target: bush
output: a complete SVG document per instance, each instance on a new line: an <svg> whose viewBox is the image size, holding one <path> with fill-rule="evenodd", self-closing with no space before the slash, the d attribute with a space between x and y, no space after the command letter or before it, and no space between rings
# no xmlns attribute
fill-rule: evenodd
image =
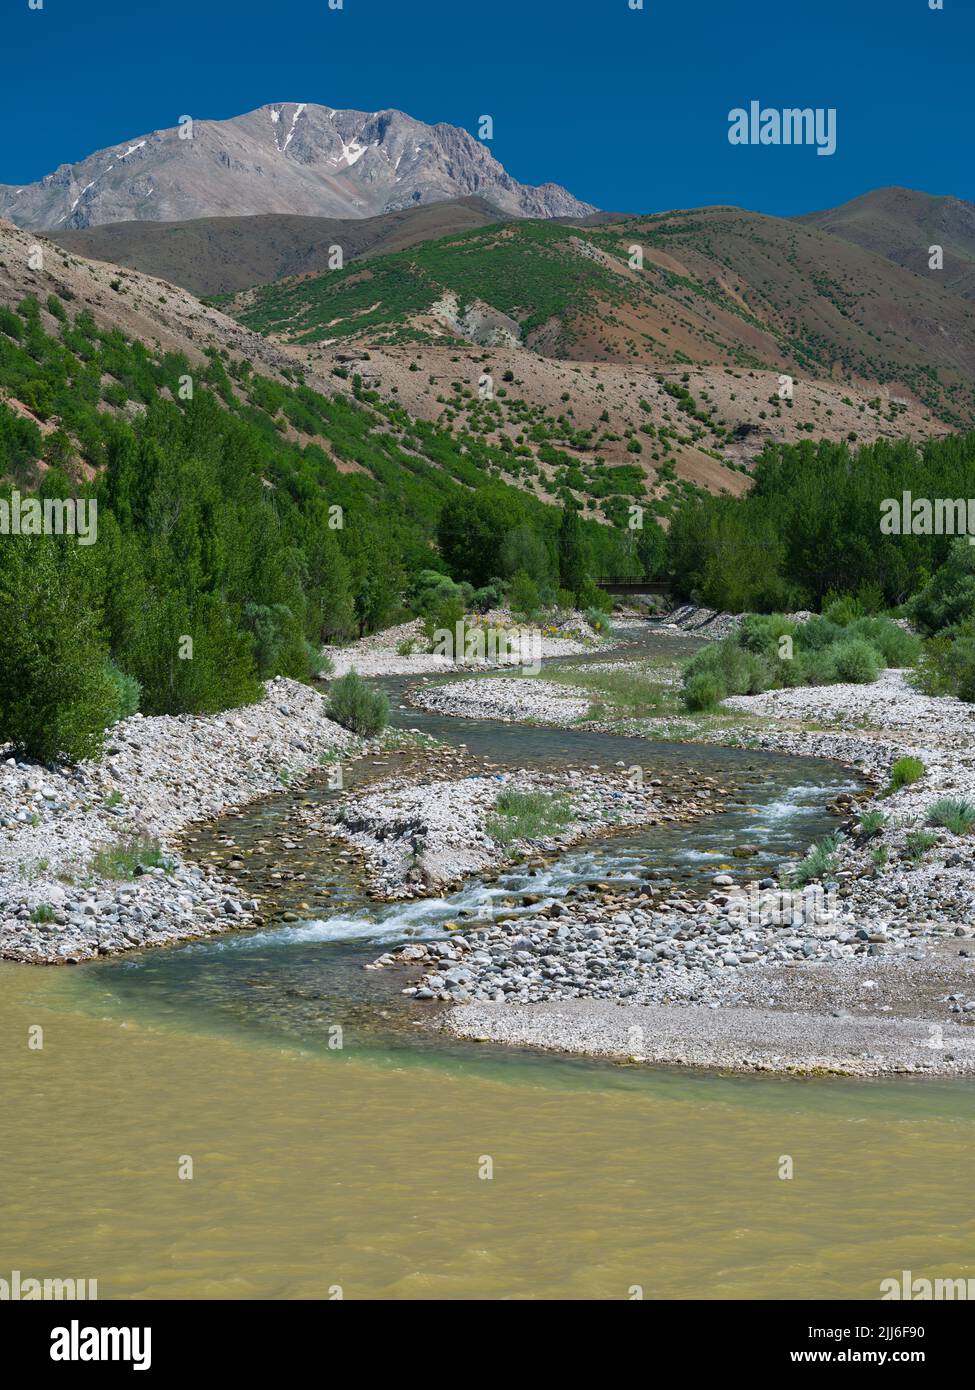
<svg viewBox="0 0 975 1390"><path fill-rule="evenodd" d="M598 633L603 633L609 629L609 622L606 613L601 610L594 608L589 608L584 615L586 620L593 629Z"/></svg>
<svg viewBox="0 0 975 1390"><path fill-rule="evenodd" d="M819 651L835 644L846 636L845 628L822 617L815 616L799 626L796 634L797 642L803 651Z"/></svg>
<svg viewBox="0 0 975 1390"><path fill-rule="evenodd" d="M351 671L334 682L330 689L327 710L328 717L350 731L363 736L377 735L387 725L389 714L389 701L383 692L369 687L357 672Z"/></svg>
<svg viewBox="0 0 975 1390"><path fill-rule="evenodd" d="M470 600L470 608L477 613L485 613L492 609L500 607L504 598L504 587L502 582L499 578L473 591Z"/></svg>
<svg viewBox="0 0 975 1390"><path fill-rule="evenodd" d="M0 306L0 332L19 341L23 338L24 325L18 315L5 306Z"/></svg>
<svg viewBox="0 0 975 1390"><path fill-rule="evenodd" d="M844 628L863 615L863 609L859 601L855 596L848 594L837 595L831 591L823 600L822 614L825 619Z"/></svg>
<svg viewBox="0 0 975 1390"><path fill-rule="evenodd" d="M495 814L487 819L486 831L498 844L505 845L517 840L538 839L555 833L572 820L572 807L566 796L540 792L522 792L510 790L501 792L495 804Z"/></svg>
<svg viewBox="0 0 975 1390"><path fill-rule="evenodd" d="M925 820L926 825L944 827L957 836L968 834L975 824L975 804L963 799L941 798L933 803L928 809Z"/></svg>
<svg viewBox="0 0 975 1390"><path fill-rule="evenodd" d="M975 549L964 539L953 543L946 561L909 604L910 616L923 634L933 637L975 615Z"/></svg>
<svg viewBox="0 0 975 1390"><path fill-rule="evenodd" d="M163 854L158 841L144 838L134 838L94 854L91 867L96 877L114 880L129 880L148 869L159 867L169 869L173 862Z"/></svg>
<svg viewBox="0 0 975 1390"><path fill-rule="evenodd" d="M747 650L778 659L780 651L780 639L786 635L795 641L799 633L800 625L781 614L765 615L749 614L744 617L738 629L737 638L738 643Z"/></svg>
<svg viewBox="0 0 975 1390"><path fill-rule="evenodd" d="M0 548L0 631L3 643L0 658L0 738L43 763L74 762L98 754L106 727L117 717L118 693L106 673L106 655L93 609L84 550L52 537L10 537L4 539Z"/></svg>
<svg viewBox="0 0 975 1390"><path fill-rule="evenodd" d="M459 595L448 596L426 612L423 618L423 630L428 644L432 647L435 641L439 641L437 634L447 633L451 636L447 654L454 653L454 660L463 660L464 655L463 651L454 651L456 636L457 624L463 622L466 614L465 606Z"/></svg>
<svg viewBox="0 0 975 1390"><path fill-rule="evenodd" d="M803 678L803 683L810 686L830 685L837 682L838 676L835 655L835 647L827 646L822 648L802 652L798 659Z"/></svg>
<svg viewBox="0 0 975 1390"><path fill-rule="evenodd" d="M933 638L924 644L916 669L909 678L911 684L924 693L932 696L953 695L967 702L975 702L975 621L969 621L959 626L954 637L946 635Z"/></svg>
<svg viewBox="0 0 975 1390"><path fill-rule="evenodd" d="M715 709L726 697L727 692L721 680L715 675L701 670L685 681L683 698L686 708L691 711L703 711Z"/></svg>
<svg viewBox="0 0 975 1390"><path fill-rule="evenodd" d="M105 674L115 693L117 706L113 722L128 718L138 712L141 695L141 685L135 678L127 675L118 668L110 659L105 665Z"/></svg>
<svg viewBox="0 0 975 1390"><path fill-rule="evenodd" d="M585 611L594 608L607 613L613 612L613 597L597 585L591 577L587 576L578 593L578 606Z"/></svg>
<svg viewBox="0 0 975 1390"><path fill-rule="evenodd" d="M522 570L513 576L509 593L509 605L513 613L529 618L536 614L540 611L542 604L540 592L537 584L526 571Z"/></svg>
<svg viewBox="0 0 975 1390"><path fill-rule="evenodd" d="M864 684L876 681L883 666L883 659L879 652L868 642L854 638L837 644L833 652L838 680L843 683Z"/></svg>
<svg viewBox="0 0 975 1390"><path fill-rule="evenodd" d="M917 636L901 627L885 616L867 616L856 620L846 629L851 636L867 641L882 655L885 665L890 668L901 668L912 666L917 660L921 650L921 643Z"/></svg>
<svg viewBox="0 0 975 1390"><path fill-rule="evenodd" d="M924 643L915 669L907 679L912 686L928 696L942 696L957 694L957 679L954 656L956 644L949 637L935 637Z"/></svg>

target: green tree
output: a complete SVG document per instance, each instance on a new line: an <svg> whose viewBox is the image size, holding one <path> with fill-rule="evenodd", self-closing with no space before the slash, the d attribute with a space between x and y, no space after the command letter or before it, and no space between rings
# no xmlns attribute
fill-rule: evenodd
<svg viewBox="0 0 975 1390"><path fill-rule="evenodd" d="M591 570L591 552L577 511L568 507L563 509L558 539L559 580L561 587L577 597L582 593Z"/></svg>
<svg viewBox="0 0 975 1390"><path fill-rule="evenodd" d="M3 634L3 653L0 662L0 740L8 741L41 762L76 761L98 753L106 727L118 714L117 695L106 673L107 648L99 628L90 560L71 538L7 536L0 543L0 630Z"/></svg>

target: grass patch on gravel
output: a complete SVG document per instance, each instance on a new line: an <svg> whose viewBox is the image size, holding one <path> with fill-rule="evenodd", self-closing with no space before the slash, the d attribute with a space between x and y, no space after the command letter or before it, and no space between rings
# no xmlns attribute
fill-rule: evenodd
<svg viewBox="0 0 975 1390"><path fill-rule="evenodd" d="M794 870L791 877L791 887L801 888L812 882L823 882L835 876L838 865L837 852L842 841L838 833L827 837L813 845Z"/></svg>
<svg viewBox="0 0 975 1390"><path fill-rule="evenodd" d="M545 669L542 674L543 679L573 688L589 695L593 707L602 707L597 714L591 709L586 718L621 717L649 717L662 713L667 695L664 687L643 672L631 670L608 670L592 671L581 668Z"/></svg>
<svg viewBox="0 0 975 1390"><path fill-rule="evenodd" d="M158 841L142 838L136 838L95 853L90 866L95 877L112 880L128 880L137 876L137 871L160 867L168 868L171 862L163 853Z"/></svg>
<svg viewBox="0 0 975 1390"><path fill-rule="evenodd" d="M486 823L487 832L498 844L506 845L515 841L537 839L556 833L573 819L572 805L566 796L559 794L536 792L502 791L495 804L495 814L489 817Z"/></svg>
<svg viewBox="0 0 975 1390"><path fill-rule="evenodd" d="M922 760L912 757L903 757L895 762L892 767L889 785L881 795L890 795L905 786L918 782L925 774L925 768Z"/></svg>
<svg viewBox="0 0 975 1390"><path fill-rule="evenodd" d="M925 830L912 830L905 836L905 847L910 860L915 864L919 864L927 852L938 844L938 837L935 833Z"/></svg>
<svg viewBox="0 0 975 1390"><path fill-rule="evenodd" d="M960 836L969 833L975 824L975 804L964 799L940 798L931 804L926 815L926 825L944 827L953 834Z"/></svg>

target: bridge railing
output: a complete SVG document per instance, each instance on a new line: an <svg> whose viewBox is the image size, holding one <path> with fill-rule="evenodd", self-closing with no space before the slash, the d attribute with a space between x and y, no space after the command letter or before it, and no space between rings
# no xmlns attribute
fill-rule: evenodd
<svg viewBox="0 0 975 1390"><path fill-rule="evenodd" d="M668 594L671 588L670 582L666 580L652 580L638 579L631 576L610 576L598 578L595 582L597 586L608 591L651 594L651 593Z"/></svg>

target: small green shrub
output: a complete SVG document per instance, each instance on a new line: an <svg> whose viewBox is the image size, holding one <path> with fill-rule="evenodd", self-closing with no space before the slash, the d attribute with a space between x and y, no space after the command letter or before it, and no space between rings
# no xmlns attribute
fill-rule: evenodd
<svg viewBox="0 0 975 1390"><path fill-rule="evenodd" d="M975 702L975 620L968 620L946 634L933 638L924 644L915 670L908 679L914 687L931 696L952 695L966 702Z"/></svg>
<svg viewBox="0 0 975 1390"><path fill-rule="evenodd" d="M389 701L382 691L370 687L356 671L350 671L333 683L330 689L327 710L328 717L350 731L363 736L377 735L387 725L389 714Z"/></svg>
<svg viewBox="0 0 975 1390"><path fill-rule="evenodd" d="M819 649L812 649L802 652L798 659L804 684L811 686L829 685L837 682L838 676L835 654L836 647L826 646Z"/></svg>
<svg viewBox="0 0 975 1390"><path fill-rule="evenodd" d="M870 643L881 655L887 668L903 668L915 665L921 650L921 643L918 637L884 616L868 616L857 619L846 629L850 635Z"/></svg>
<svg viewBox="0 0 975 1390"><path fill-rule="evenodd" d="M852 638L836 645L833 651L838 680L842 683L864 684L876 681L883 666L883 659L878 651L869 643L861 639Z"/></svg>
<svg viewBox="0 0 975 1390"><path fill-rule="evenodd" d="M926 825L943 827L956 835L966 835L975 825L975 804L964 799L942 798L932 803L927 812L925 820Z"/></svg>
<svg viewBox="0 0 975 1390"><path fill-rule="evenodd" d="M513 613L529 618L538 614L542 607L541 594L537 583L526 571L522 570L515 574L511 582L508 602Z"/></svg>
<svg viewBox="0 0 975 1390"><path fill-rule="evenodd" d="M121 671L110 659L105 666L105 674L114 692L117 703L117 711L114 722L128 718L138 712L141 695L141 685L137 680Z"/></svg>
<svg viewBox="0 0 975 1390"><path fill-rule="evenodd" d="M957 690L956 672L954 666L955 643L949 637L935 637L924 643L914 671L908 677L909 684L924 694L934 697L955 694Z"/></svg>
<svg viewBox="0 0 975 1390"><path fill-rule="evenodd" d="M55 913L53 908L47 904L41 904L34 908L30 915L31 922L36 923L52 923L55 919Z"/></svg>
<svg viewBox="0 0 975 1390"><path fill-rule="evenodd" d="M715 709L728 694L719 677L700 671L685 682L683 697L686 708L691 711L705 711Z"/></svg>
<svg viewBox="0 0 975 1390"><path fill-rule="evenodd" d="M796 637L798 644L804 652L821 650L843 640L846 635L845 628L821 616L815 616L798 627Z"/></svg>
<svg viewBox="0 0 975 1390"><path fill-rule="evenodd" d="M799 631L799 624L781 614L766 615L748 614L742 620L737 633L737 642L746 649L769 657L778 658L780 649L779 644L782 637L787 636L795 640Z"/></svg>
<svg viewBox="0 0 975 1390"><path fill-rule="evenodd" d="M773 673L769 662L757 653L743 648L732 638L711 644L694 655L687 664L684 671L685 690L696 676L704 674L719 682L725 692L720 696L757 694L769 689L773 682Z"/></svg>

